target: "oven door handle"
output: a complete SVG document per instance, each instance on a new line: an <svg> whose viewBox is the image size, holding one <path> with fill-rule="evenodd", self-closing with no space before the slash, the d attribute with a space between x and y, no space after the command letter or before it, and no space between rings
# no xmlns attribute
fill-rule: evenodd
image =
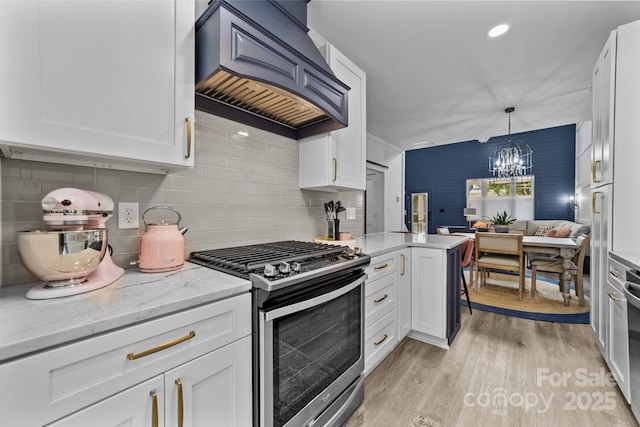
<svg viewBox="0 0 640 427"><path fill-rule="evenodd" d="M632 282L625 282L624 286L623 287L624 294L627 300L627 302L631 304L637 308L640 309L640 298L639 298L633 293L629 291L629 287L635 290L636 292L640 291L640 286Z"/></svg>
<svg viewBox="0 0 640 427"><path fill-rule="evenodd" d="M308 300L303 301L264 313L265 321L269 322L278 318L319 305L337 298L351 291L364 283L367 275L363 275L363 276L351 283L333 291Z"/></svg>

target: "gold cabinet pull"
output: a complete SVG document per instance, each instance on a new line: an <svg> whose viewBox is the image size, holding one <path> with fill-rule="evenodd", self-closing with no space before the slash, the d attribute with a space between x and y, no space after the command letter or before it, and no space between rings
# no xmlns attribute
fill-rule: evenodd
<svg viewBox="0 0 640 427"><path fill-rule="evenodd" d="M376 304L383 301L388 298L388 294L384 294L384 296L378 299L376 299L375 298L374 303L376 303Z"/></svg>
<svg viewBox="0 0 640 427"><path fill-rule="evenodd" d="M622 299L617 298L613 296L613 292L609 292L611 291L607 292L608 295L613 301L618 302L622 301Z"/></svg>
<svg viewBox="0 0 640 427"><path fill-rule="evenodd" d="M374 270L379 271L377 270L382 270L388 267L388 264L385 263L385 264L378 266L374 267Z"/></svg>
<svg viewBox="0 0 640 427"><path fill-rule="evenodd" d="M332 158L333 164L333 182L337 181L337 158L335 157Z"/></svg>
<svg viewBox="0 0 640 427"><path fill-rule="evenodd" d="M405 256L404 254L400 254L401 258L402 265L401 276L405 275Z"/></svg>
<svg viewBox="0 0 640 427"><path fill-rule="evenodd" d="M608 272L612 275L617 278L621 279L624 277L621 274L616 271L612 269Z"/></svg>
<svg viewBox="0 0 640 427"><path fill-rule="evenodd" d="M184 414L183 409L183 395L182 382L179 378L175 380L175 384L177 385L178 397L178 403L177 401L178 409L178 427L183 427L183 418Z"/></svg>
<svg viewBox="0 0 640 427"><path fill-rule="evenodd" d="M189 159L191 157L192 143L192 122L191 118L188 117L184 120L186 121L187 131L187 148L186 152L185 159Z"/></svg>
<svg viewBox="0 0 640 427"><path fill-rule="evenodd" d="M154 390L151 390L150 395L152 398L152 426L154 427L158 427L159 423L159 422L158 400L157 395L155 388Z"/></svg>
<svg viewBox="0 0 640 427"><path fill-rule="evenodd" d="M373 343L375 344L373 345L378 346L384 342L388 337L389 336L385 333L382 339L376 342Z"/></svg>
<svg viewBox="0 0 640 427"><path fill-rule="evenodd" d="M599 181L596 177L596 172L597 166L600 162L601 164L601 160L597 160L592 163L592 182L594 183L598 183L602 181L600 179Z"/></svg>
<svg viewBox="0 0 640 427"><path fill-rule="evenodd" d="M596 210L596 203L597 195L603 192L595 191L597 192L593 192L592 197L592 213L595 214L600 214L601 212Z"/></svg>
<svg viewBox="0 0 640 427"><path fill-rule="evenodd" d="M134 360L157 352L176 345L193 338L196 336L195 331L192 331L187 335L179 338L153 348L137 353L128 353L126 357L130 360Z"/></svg>

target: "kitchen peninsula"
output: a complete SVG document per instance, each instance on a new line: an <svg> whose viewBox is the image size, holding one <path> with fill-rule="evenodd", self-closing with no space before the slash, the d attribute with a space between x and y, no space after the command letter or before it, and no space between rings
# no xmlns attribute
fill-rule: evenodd
<svg viewBox="0 0 640 427"><path fill-rule="evenodd" d="M177 395L173 377L178 375L184 384L194 384L199 376L210 376L233 365L236 376L212 386L221 402L216 419L250 413L251 373L251 282L186 262L180 271L147 275L131 269L115 283L102 289L70 297L36 301L24 299L24 295L33 283L0 288L0 375L9 385L0 394L4 407L3 418L11 424L45 424L57 420L63 425L81 422L87 417L113 412L114 405L124 405L145 419L152 410L148 390L153 390L159 403L168 413L175 410ZM466 238L457 236L417 235L397 233L376 233L357 238L357 245L373 257L365 290L365 369L368 373L406 335L447 348L459 327L460 245ZM387 297L377 297L378 284L388 284L380 290ZM157 352L154 347L164 343L173 345ZM231 389L242 397L219 391ZM26 411L24 402L38 411ZM409 329L400 329L402 318ZM185 393L197 393L196 389L189 388ZM232 406L244 401L240 408Z"/></svg>

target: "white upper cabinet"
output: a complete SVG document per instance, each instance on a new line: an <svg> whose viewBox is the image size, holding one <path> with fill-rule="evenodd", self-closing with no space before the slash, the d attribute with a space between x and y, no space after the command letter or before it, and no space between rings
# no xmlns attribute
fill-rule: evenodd
<svg viewBox="0 0 640 427"><path fill-rule="evenodd" d="M612 31L593 69L592 76L592 84L593 88L592 99L592 153L591 188L613 183L613 169L614 115L615 98L616 50L616 31Z"/></svg>
<svg viewBox="0 0 640 427"><path fill-rule="evenodd" d="M636 229L637 225L637 212L640 206L637 196L637 187L640 176L638 161L640 154L640 124L638 120L638 113L640 109L640 51L640 20L618 27L617 34L616 85L615 100L615 158L613 198L612 232L611 249L618 254L624 254L631 262L640 263L640 248L638 244Z"/></svg>
<svg viewBox="0 0 640 427"><path fill-rule="evenodd" d="M364 190L366 186L366 74L333 46L327 43L320 49L336 77L350 87L348 102L348 127L320 135L307 138L300 140L299 187L305 189L327 191L337 191L343 189L351 189Z"/></svg>
<svg viewBox="0 0 640 427"><path fill-rule="evenodd" d="M0 53L3 59L0 75L0 141L5 157L159 173L193 166L194 67L195 11L193 0L157 1L11 1L0 2Z"/></svg>

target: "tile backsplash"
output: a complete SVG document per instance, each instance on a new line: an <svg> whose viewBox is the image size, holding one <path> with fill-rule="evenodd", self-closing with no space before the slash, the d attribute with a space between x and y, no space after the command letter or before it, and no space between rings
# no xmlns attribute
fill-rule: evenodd
<svg viewBox="0 0 640 427"><path fill-rule="evenodd" d="M356 208L356 220L348 220L340 215L341 229L359 235L364 234L364 191L348 191L336 193L299 190L298 185L298 142L198 111L196 115L195 168L168 175L159 175L49 163L2 159L2 286L34 281L34 277L24 270L18 256L15 240L15 231L41 228L42 209L39 201L51 190L62 187L74 187L107 193L116 203L114 217L107 222L114 261L125 269L138 259L139 240L144 230L144 223L138 230L118 230L117 225L117 202L138 202L141 213L153 206L171 206L182 214L181 226L188 228L185 238L185 258L191 251L288 239L309 240L327 233L323 204L330 200L341 200L344 206ZM237 130L249 130L250 136L244 137L237 134Z"/></svg>

